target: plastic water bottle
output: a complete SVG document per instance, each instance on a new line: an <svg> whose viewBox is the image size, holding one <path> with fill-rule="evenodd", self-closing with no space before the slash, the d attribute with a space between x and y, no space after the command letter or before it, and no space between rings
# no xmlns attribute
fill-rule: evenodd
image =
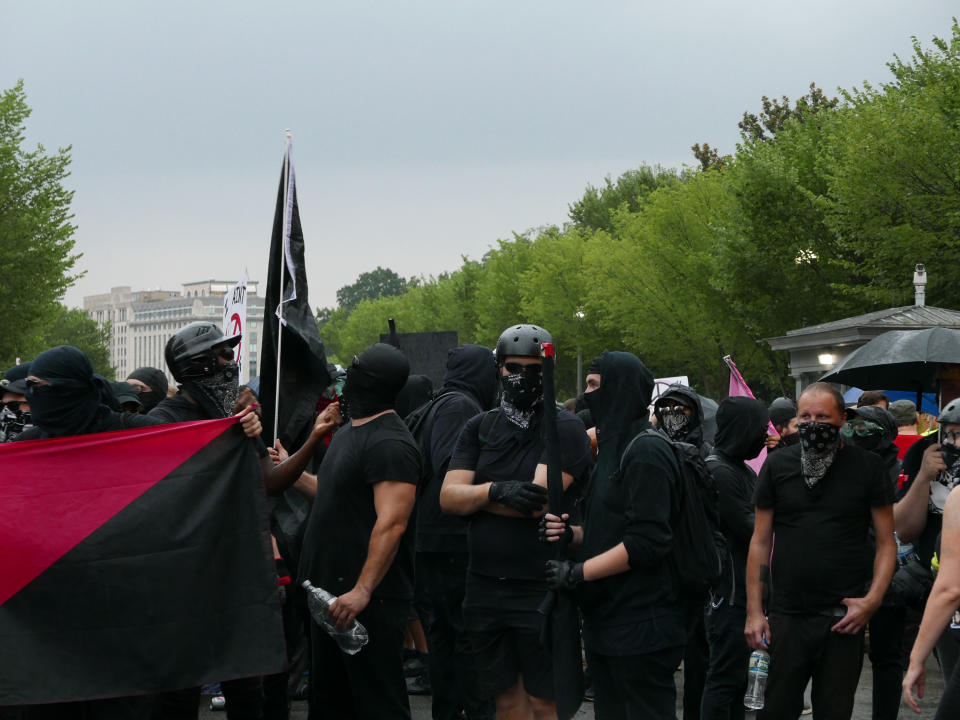
<svg viewBox="0 0 960 720"><path fill-rule="evenodd" d="M765 688L769 672L770 656L766 650L758 649L753 652L749 658L747 690L744 699L744 707L751 710L758 710L764 707Z"/></svg>
<svg viewBox="0 0 960 720"><path fill-rule="evenodd" d="M894 532L895 540L897 545L898 559L898 566L902 567L906 564L915 551L914 545L911 543L902 543L899 538L896 532Z"/></svg>
<svg viewBox="0 0 960 720"><path fill-rule="evenodd" d="M331 605L337 598L325 590L314 586L309 580L304 580L302 585L306 592L308 608L313 619L335 640L342 651L352 656L357 653L368 643L369 638L366 628L355 619L347 627L336 628L329 614L329 609Z"/></svg>

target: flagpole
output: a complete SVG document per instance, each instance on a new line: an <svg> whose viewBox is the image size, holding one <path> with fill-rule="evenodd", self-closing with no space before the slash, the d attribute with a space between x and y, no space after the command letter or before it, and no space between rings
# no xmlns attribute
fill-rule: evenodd
<svg viewBox="0 0 960 720"><path fill-rule="evenodd" d="M284 195L281 246L280 250L281 260L278 286L279 290L277 352L275 378L275 396L273 426L273 433L274 447L276 447L279 416L281 357L283 330L283 315L285 264L286 252L287 225L290 161L290 152L292 141L292 135L288 129L286 136L284 167Z"/></svg>

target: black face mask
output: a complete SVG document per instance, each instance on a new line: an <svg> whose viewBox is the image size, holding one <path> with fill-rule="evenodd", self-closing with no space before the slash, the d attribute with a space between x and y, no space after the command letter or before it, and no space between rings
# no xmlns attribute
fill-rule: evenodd
<svg viewBox="0 0 960 720"><path fill-rule="evenodd" d="M192 381L192 385L203 394L210 403L200 403L209 414L215 410L219 417L225 417L232 414L239 394L239 365L233 362L219 366L212 375Z"/></svg>
<svg viewBox="0 0 960 720"><path fill-rule="evenodd" d="M501 377L500 381L503 392L503 399L506 404L522 412L531 410L543 400L543 382L540 364L532 364L524 366L522 370Z"/></svg>
<svg viewBox="0 0 960 720"><path fill-rule="evenodd" d="M754 443L755 444L748 449L747 459L751 459L757 457L761 452L765 446L767 437L767 428L763 428Z"/></svg>
<svg viewBox="0 0 960 720"><path fill-rule="evenodd" d="M406 383L409 373L409 363L404 355L394 347L377 342L355 357L348 369L342 392L341 413L346 408L347 416L354 419L368 417L384 411L394 409L397 395Z"/></svg>
<svg viewBox="0 0 960 720"><path fill-rule="evenodd" d="M691 416L681 411L661 411L662 428L669 438L676 442L682 442L687 436L691 428Z"/></svg>
<svg viewBox="0 0 960 720"><path fill-rule="evenodd" d="M778 443L777 448L784 448L789 447L798 443L800 439L800 435L799 432L795 432L787 435L781 435L780 439Z"/></svg>

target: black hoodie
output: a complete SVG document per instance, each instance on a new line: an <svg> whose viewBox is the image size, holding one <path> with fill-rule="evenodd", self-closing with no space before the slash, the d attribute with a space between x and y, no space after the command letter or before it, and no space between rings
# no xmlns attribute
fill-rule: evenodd
<svg viewBox="0 0 960 720"><path fill-rule="evenodd" d="M425 465L430 464L430 474L418 503L416 548L418 552L467 552L467 519L459 516L442 514L439 504L439 495L444 476L461 430L470 418L493 407L498 387L497 368L492 351L488 348L475 345L465 345L449 351L446 371L443 384L437 395L438 399L425 419L421 439Z"/></svg>
<svg viewBox="0 0 960 720"><path fill-rule="evenodd" d="M676 384L668 387L657 400L654 407L654 413L658 422L658 427L662 430L664 426L660 410L664 400L675 398L680 404L693 409L689 429L685 437L676 439L695 446L701 450L701 456L706 457L711 448L709 444L704 442L704 414L700 397L696 391L687 386Z"/></svg>
<svg viewBox="0 0 960 720"><path fill-rule="evenodd" d="M721 402L717 411L717 431L713 453L708 458L708 465L718 489L721 528L727 539L730 551L730 560L724 576L729 579L713 591L724 596L730 605L745 606L745 576L747 557L754 526L754 508L753 497L758 475L744 462L757 456L763 448L769 416L768 410L760 401L747 397L730 397Z"/></svg>
<svg viewBox="0 0 960 720"><path fill-rule="evenodd" d="M632 439L650 427L647 417L654 377L638 358L628 352L606 352L601 357L601 388L585 396L598 429L599 454L585 500L583 558L593 557L623 543L628 555L630 568L627 572L579 585L578 594L584 618L584 639L587 649L602 654L638 654L685 644L682 616L677 608L677 584L668 557L673 538L671 525L680 473L673 451L665 440L656 434L646 435L630 445ZM630 444L620 472L621 457Z"/></svg>
<svg viewBox="0 0 960 720"><path fill-rule="evenodd" d="M896 493L897 483L902 464L898 458L898 448L894 442L898 434L898 428L895 417L887 410L878 406L864 406L856 409L856 413L864 419L881 425L884 430L884 434L878 446L869 451L878 455L884 460L891 478L892 486Z"/></svg>

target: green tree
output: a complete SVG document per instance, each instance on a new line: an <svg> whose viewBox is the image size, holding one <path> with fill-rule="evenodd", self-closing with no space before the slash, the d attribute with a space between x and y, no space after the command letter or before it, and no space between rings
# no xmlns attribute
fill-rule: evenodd
<svg viewBox="0 0 960 720"><path fill-rule="evenodd" d="M378 266L372 271L362 273L354 283L340 288L336 294L339 307L351 310L364 300L374 300L378 298L399 295L403 294L407 289L407 282L392 270Z"/></svg>
<svg viewBox="0 0 960 720"><path fill-rule="evenodd" d="M771 99L764 95L761 100L762 110L759 115L745 111L738 125L745 140L752 141L764 141L772 138L785 127L788 121L793 120L803 122L820 111L836 109L839 103L838 97L827 98L822 91L811 81L808 94L798 99L792 107L789 98L785 95L780 99Z"/></svg>
<svg viewBox="0 0 960 720"><path fill-rule="evenodd" d="M623 207L634 212L641 209L652 192L662 186L675 184L681 177L677 171L659 166L642 165L639 169L624 172L614 183L608 175L603 188L598 189L592 186L588 186L582 198L569 205L569 217L573 223L583 229L602 229L610 232L613 228L613 215Z"/></svg>
<svg viewBox="0 0 960 720"><path fill-rule="evenodd" d="M0 278L0 306L9 320L0 336L0 358L8 362L17 356L25 356L28 348L35 347L43 329L56 320L64 292L80 275L71 273L80 255L73 253L75 228L70 210L72 194L63 184L69 174L70 148L62 148L50 155L39 145L32 151L25 148L25 123L30 114L21 80L13 88L0 93Z"/></svg>

